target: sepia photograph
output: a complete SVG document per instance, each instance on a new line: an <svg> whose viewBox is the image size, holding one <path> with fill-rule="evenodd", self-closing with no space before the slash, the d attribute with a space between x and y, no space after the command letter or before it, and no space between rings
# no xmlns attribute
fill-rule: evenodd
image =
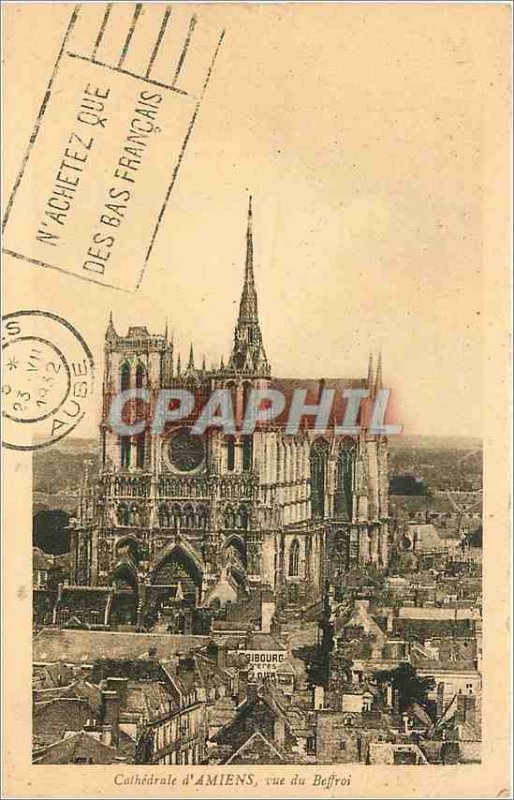
<svg viewBox="0 0 514 800"><path fill-rule="evenodd" d="M510 797L510 620L510 265L511 5L507 3L3 3L4 148L2 374L4 650L5 797L220 796L242 787L249 797Z"/></svg>

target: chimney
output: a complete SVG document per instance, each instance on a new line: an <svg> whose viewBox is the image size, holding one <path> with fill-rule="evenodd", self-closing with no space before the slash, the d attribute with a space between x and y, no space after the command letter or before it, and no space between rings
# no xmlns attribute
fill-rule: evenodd
<svg viewBox="0 0 514 800"><path fill-rule="evenodd" d="M441 754L442 760L443 765L454 765L459 763L459 743L455 741L445 741L442 746Z"/></svg>
<svg viewBox="0 0 514 800"><path fill-rule="evenodd" d="M459 694L457 697L457 707L455 715L455 723L461 725L466 722L473 723L475 718L476 708L476 701L474 696Z"/></svg>
<svg viewBox="0 0 514 800"><path fill-rule="evenodd" d="M324 687L316 684L313 688L313 706L314 710L324 710L324 691L325 693Z"/></svg>
<svg viewBox="0 0 514 800"><path fill-rule="evenodd" d="M403 732L406 736L409 732L409 718L407 714L403 714L402 716L403 728Z"/></svg>
<svg viewBox="0 0 514 800"><path fill-rule="evenodd" d="M195 660L192 656L182 653L178 653L178 660L176 670L179 676L182 674L195 670L196 665Z"/></svg>
<svg viewBox="0 0 514 800"><path fill-rule="evenodd" d="M394 617L392 608L387 610L386 621L386 631L389 633L393 631L393 623Z"/></svg>
<svg viewBox="0 0 514 800"><path fill-rule="evenodd" d="M249 669L240 669L238 673L237 692L237 697L236 697L238 705L246 699L248 695L248 685Z"/></svg>
<svg viewBox="0 0 514 800"><path fill-rule="evenodd" d="M439 682L437 686L436 711L437 717L438 719L443 715L444 711L444 694L445 686L444 682Z"/></svg>
<svg viewBox="0 0 514 800"><path fill-rule="evenodd" d="M393 691L393 710L395 714L399 714L400 712L400 699L399 690L395 689Z"/></svg>
<svg viewBox="0 0 514 800"><path fill-rule="evenodd" d="M273 593L270 591L263 591L261 595L261 632L268 634L271 632L272 622L275 612L275 599Z"/></svg>
<svg viewBox="0 0 514 800"><path fill-rule="evenodd" d="M102 723L111 727L112 733L112 738L113 746L117 747L118 744L119 730L120 699L116 691L103 690L102 693Z"/></svg>
<svg viewBox="0 0 514 800"><path fill-rule="evenodd" d="M221 644L217 646L216 659L217 666L223 669L227 667L227 658L228 654L226 646Z"/></svg>
<svg viewBox="0 0 514 800"><path fill-rule="evenodd" d="M258 696L258 683L247 683L247 698L248 702L252 702L256 700Z"/></svg>
<svg viewBox="0 0 514 800"><path fill-rule="evenodd" d="M107 690L116 692L119 698L120 702L120 707L123 708L127 706L128 678L116 677L107 677Z"/></svg>
<svg viewBox="0 0 514 800"><path fill-rule="evenodd" d="M273 740L279 748L283 748L285 743L285 724L284 720L280 716L276 716L273 721Z"/></svg>
<svg viewBox="0 0 514 800"><path fill-rule="evenodd" d="M393 707L393 689L391 683L387 683L385 689L385 701L386 707L391 708Z"/></svg>

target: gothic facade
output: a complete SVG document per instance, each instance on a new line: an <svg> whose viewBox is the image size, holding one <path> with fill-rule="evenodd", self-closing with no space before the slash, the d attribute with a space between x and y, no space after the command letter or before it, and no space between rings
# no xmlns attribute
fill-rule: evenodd
<svg viewBox="0 0 514 800"><path fill-rule="evenodd" d="M249 389L269 386L290 395L296 386L306 387L314 402L321 388L335 388L339 395L348 387L367 388L372 396L381 382L380 362L375 372L370 360L367 378L350 380L304 381L274 378L266 355L259 320L253 261L252 215L250 206L246 239L245 275L231 356L216 369L196 366L192 349L184 369L168 334L151 335L145 327L130 327L126 336L118 335L111 318L106 332L102 419L100 427L100 463L98 475L85 477L78 517L72 527L72 584L110 592L112 611L119 621L136 623L171 606L204 608L252 594L253 590L271 589L282 609L303 607L319 602L325 578L335 569L344 570L356 565L386 566L388 555L388 476L386 439L363 430L355 438L341 437L333 432L318 434L306 422L296 434L287 434L279 421L260 427L251 435L225 435L220 428L209 428L202 437L192 435L186 421L156 437L148 430L134 437L121 437L111 430L108 417L112 399L121 391L132 387L148 389L153 398L163 388L187 388L198 398L207 399L215 388L231 389L236 419L241 419Z"/></svg>

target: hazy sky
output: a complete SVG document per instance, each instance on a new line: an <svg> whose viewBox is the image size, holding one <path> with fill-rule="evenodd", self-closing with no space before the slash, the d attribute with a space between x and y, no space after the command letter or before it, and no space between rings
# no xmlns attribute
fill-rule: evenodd
<svg viewBox="0 0 514 800"><path fill-rule="evenodd" d="M385 383L395 391L399 418L407 433L480 436L482 359L482 246L483 164L485 149L494 145L485 135L485 121L494 104L499 38L509 36L498 6L336 5L198 7L198 37L215 23L226 25L226 36L141 289L132 296L6 259L6 281L12 285L16 271L18 288L7 290L7 312L21 306L23 284L35 285L41 307L65 316L82 332L101 368L103 334L111 308L118 333L132 324L146 324L152 332L162 331L167 316L184 359L192 339L199 359L205 354L209 363L229 354L243 275L247 192L254 196L256 277L265 347L275 375L325 377L366 375L368 351L382 349ZM7 8L6 75L8 188L19 164L38 103L23 98L29 87L40 100L69 15L69 6ZM77 436L95 435L97 421L92 417L77 429ZM189 8L174 8L175 20L191 15ZM49 14L53 21L45 37L38 35ZM154 5L146 13L162 14L162 7ZM23 58L26 71L14 73Z"/></svg>

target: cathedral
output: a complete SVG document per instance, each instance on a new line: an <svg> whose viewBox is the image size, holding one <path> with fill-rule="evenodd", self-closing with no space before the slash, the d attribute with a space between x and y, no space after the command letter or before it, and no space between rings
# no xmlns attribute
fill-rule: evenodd
<svg viewBox="0 0 514 800"><path fill-rule="evenodd" d="M118 334L111 318L106 331L102 414L97 475L85 474L77 517L71 524L71 581L93 605L97 596L107 597L103 623L150 627L171 609L215 610L260 592L272 592L278 609L285 613L319 604L326 579L357 566L388 566L388 470L386 437L368 432L364 423L354 437L338 435L333 419L326 432L315 432L307 417L296 433L288 434L280 419L258 428L250 435L226 435L220 428L210 428L201 436L192 434L186 420L155 437L149 429L134 436L119 436L108 424L112 398L130 387L145 388L153 395L164 388L186 388L198 398L207 398L217 387L230 389L236 415L240 416L251 387L272 387L289 396L300 385L314 403L324 388L334 388L340 395L348 387L368 389L371 399L381 385L381 363L370 361L365 379L303 380L275 378L267 356L259 320L254 270L252 211L250 201L243 286L230 356L214 370L195 364L192 346L187 364L182 366L167 331L152 335L145 326L129 327L126 336Z"/></svg>

